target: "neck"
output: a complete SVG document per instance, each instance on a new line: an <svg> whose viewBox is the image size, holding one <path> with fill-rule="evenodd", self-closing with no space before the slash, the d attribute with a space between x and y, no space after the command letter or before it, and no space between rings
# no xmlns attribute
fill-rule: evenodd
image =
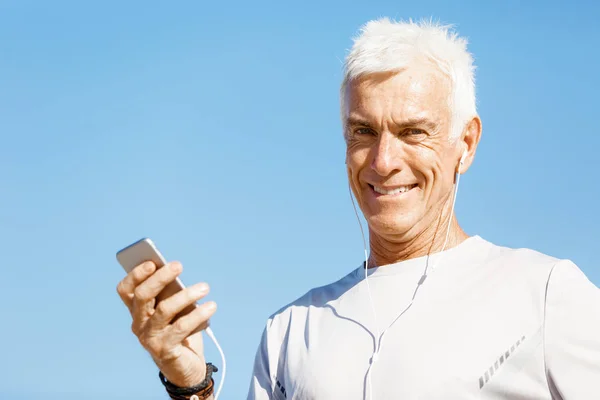
<svg viewBox="0 0 600 400"><path fill-rule="evenodd" d="M383 266L399 262L432 254L455 247L461 243L469 237L462 229L459 225L457 220L454 217L452 220L440 225L439 229L435 229L436 227L429 228L418 235L408 240L397 240L387 238L370 231L370 245L369 268L377 266ZM447 242L446 241L446 234L449 222L451 224Z"/></svg>
<svg viewBox="0 0 600 400"><path fill-rule="evenodd" d="M421 221L426 228L415 234L379 234L369 227L370 248L371 252L368 261L368 268L387 265L432 254L452 248L460 244L469 237L461 228L453 211L453 201L456 189L442 202L439 215L428 220Z"/></svg>

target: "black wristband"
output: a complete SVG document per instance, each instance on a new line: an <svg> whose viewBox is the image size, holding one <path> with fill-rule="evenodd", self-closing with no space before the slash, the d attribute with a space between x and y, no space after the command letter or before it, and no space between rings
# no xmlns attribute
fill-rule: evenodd
<svg viewBox="0 0 600 400"><path fill-rule="evenodd" d="M218 368L211 363L206 363L206 375L204 380L197 385L190 387L180 387L168 381L167 379L161 371L159 371L159 376L168 393L175 396L187 396L195 394L207 388L212 382L212 375L214 372L218 372Z"/></svg>

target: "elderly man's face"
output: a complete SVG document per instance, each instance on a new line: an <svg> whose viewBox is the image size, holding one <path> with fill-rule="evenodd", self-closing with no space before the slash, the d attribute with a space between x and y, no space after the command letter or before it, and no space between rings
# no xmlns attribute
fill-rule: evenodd
<svg viewBox="0 0 600 400"><path fill-rule="evenodd" d="M451 193L455 172L461 155L465 147L450 141L451 113L448 102L450 91L450 81L433 67L420 65L397 73L372 75L352 82L347 86L345 123L347 147L347 166L351 187L372 231L381 235L397 235L408 238L416 236L434 221Z"/></svg>

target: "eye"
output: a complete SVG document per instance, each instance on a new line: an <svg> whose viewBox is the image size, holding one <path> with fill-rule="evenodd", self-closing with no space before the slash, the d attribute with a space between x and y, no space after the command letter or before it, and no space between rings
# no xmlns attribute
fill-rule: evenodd
<svg viewBox="0 0 600 400"><path fill-rule="evenodd" d="M427 133L424 130L415 128L411 128L406 130L406 134L413 136L418 135L423 135Z"/></svg>
<svg viewBox="0 0 600 400"><path fill-rule="evenodd" d="M363 136L368 135L375 135L375 132L370 128L364 127L361 127L354 129L354 131L353 131L355 135Z"/></svg>

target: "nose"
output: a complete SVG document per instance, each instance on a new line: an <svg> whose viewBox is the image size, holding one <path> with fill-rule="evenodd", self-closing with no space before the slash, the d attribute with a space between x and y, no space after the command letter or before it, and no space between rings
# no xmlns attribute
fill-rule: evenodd
<svg viewBox="0 0 600 400"><path fill-rule="evenodd" d="M377 141L373 144L371 168L380 176L386 177L401 169L402 157L402 141L393 135L385 132L380 134Z"/></svg>

